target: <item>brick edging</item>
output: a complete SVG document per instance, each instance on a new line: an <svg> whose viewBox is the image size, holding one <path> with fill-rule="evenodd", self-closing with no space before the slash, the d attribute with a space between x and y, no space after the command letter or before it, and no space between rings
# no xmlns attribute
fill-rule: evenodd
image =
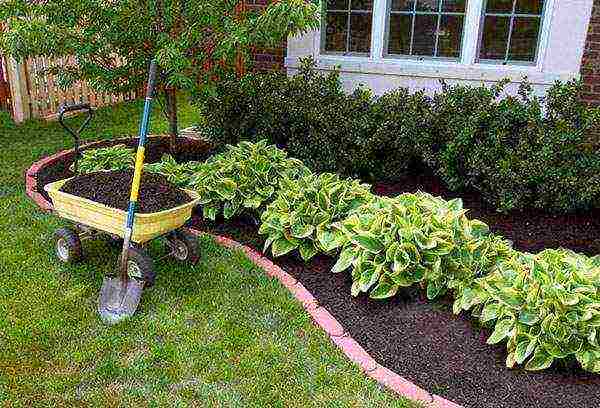
<svg viewBox="0 0 600 408"><path fill-rule="evenodd" d="M210 234L190 228L190 232L198 236L203 235L208 235L213 237L217 243L226 248L241 250L255 265L259 267L269 276L278 279L281 284L289 290L311 316L314 323L324 330L335 345L339 347L349 359L358 365L365 374L399 395L424 403L426 408L460 408L462 407L437 395L432 394L375 361L350 334L346 332L342 324L325 308L319 305L314 296L297 280L256 250L224 236ZM36 183L37 171L47 165L52 164L72 153L72 151L63 151L43 159L33 164L26 172L26 193L43 211L52 211L52 204L36 190Z"/></svg>

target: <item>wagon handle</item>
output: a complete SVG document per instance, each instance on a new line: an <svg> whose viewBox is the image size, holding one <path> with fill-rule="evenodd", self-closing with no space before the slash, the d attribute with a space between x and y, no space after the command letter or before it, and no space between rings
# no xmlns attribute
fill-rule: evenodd
<svg viewBox="0 0 600 408"><path fill-rule="evenodd" d="M80 154L79 150L80 144L80 133L87 127L91 120L93 115L93 111L89 103L80 103L71 105L63 104L59 107L58 118L60 125L74 138L74 149L75 153L74 164L74 174L76 175L78 171L78 162ZM64 114L71 112L83 111L87 111L87 117L83 123L77 131L75 131L64 123Z"/></svg>

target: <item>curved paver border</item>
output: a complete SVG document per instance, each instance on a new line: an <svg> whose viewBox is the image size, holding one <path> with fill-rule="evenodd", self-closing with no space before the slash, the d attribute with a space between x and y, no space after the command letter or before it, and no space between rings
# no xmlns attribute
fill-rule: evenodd
<svg viewBox="0 0 600 408"><path fill-rule="evenodd" d="M462 407L437 395L432 394L376 362L350 334L346 332L342 324L325 308L321 306L315 298L303 285L261 253L228 237L210 234L190 228L191 232L198 236L203 235L211 235L218 244L230 249L241 250L253 263L259 267L269 276L279 280L303 306L306 311L311 315L313 322L326 332L334 344L338 346L350 360L357 364L365 374L389 389L402 396L423 402L427 408L460 408ZM48 201L37 190L37 174L40 169L71 157L74 150L65 150L45 158L33 164L25 173L26 187L26 193L43 211L52 211L52 204Z"/></svg>

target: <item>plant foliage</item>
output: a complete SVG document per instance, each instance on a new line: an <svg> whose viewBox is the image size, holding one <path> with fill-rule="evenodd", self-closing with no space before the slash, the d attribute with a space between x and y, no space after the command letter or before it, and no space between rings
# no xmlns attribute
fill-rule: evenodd
<svg viewBox="0 0 600 408"><path fill-rule="evenodd" d="M170 182L179 187L184 188L189 188L191 183L192 176L202 169L203 163L194 161L179 163L169 154L164 154L160 162L152 163L144 165L144 170L147 171L164 175Z"/></svg>
<svg viewBox="0 0 600 408"><path fill-rule="evenodd" d="M119 144L114 146L104 148L90 149L82 150L80 158L78 162L78 171L81 173L89 173L106 170L125 170L134 166L135 158L134 149L130 148L123 144Z"/></svg>
<svg viewBox="0 0 600 408"><path fill-rule="evenodd" d="M274 256L278 257L286 254L297 249L304 260L309 260L319 252L329 253L339 246L339 242L343 237L340 231L333 228L333 223L340 221L348 216L351 212L372 199L369 185L359 183L358 181L341 179L338 175L327 173L317 175L310 175L296 180L290 179L283 179L280 183L278 194L273 202L266 208L261 217L262 223L259 230L260 234L267 235L264 252L270 247Z"/></svg>
<svg viewBox="0 0 600 408"><path fill-rule="evenodd" d="M511 251L508 243L490 234L487 225L478 220L468 220L460 199L448 201L420 192L415 194L403 194L395 198L379 198L361 207L346 219L334 225L335 229L343 233L341 252L332 272L341 272L350 268L353 280L352 293L355 296L362 292L370 292L370 298L384 299L395 295L400 288L419 283L426 285L428 298L433 299L444 294L450 289L458 293L471 284L476 277L485 274L492 265Z"/></svg>
<svg viewBox="0 0 600 408"><path fill-rule="evenodd" d="M482 323L494 323L494 331L488 339L488 344L495 344L503 341L507 342L508 357L506 363L509 368L521 363L529 370L541 370L549 367L555 359L575 357L585 370L600 374L600 257L588 257L562 249L558 250L546 250L536 255L519 253L498 263L490 274L477 280L475 287L467 289L456 302L461 305L455 309L473 309L473 313Z"/></svg>
<svg viewBox="0 0 600 408"><path fill-rule="evenodd" d="M309 170L297 159L289 158L285 152L272 145L267 145L266 141L261 141L257 143L243 142L236 146L228 146L226 152L211 157L203 164L194 169L194 174L190 180L190 187L194 189L200 194L204 217L214 220L221 209L225 218L229 219L245 209L256 210L268 203L277 190L280 180L285 178L294 179L309 174Z"/></svg>

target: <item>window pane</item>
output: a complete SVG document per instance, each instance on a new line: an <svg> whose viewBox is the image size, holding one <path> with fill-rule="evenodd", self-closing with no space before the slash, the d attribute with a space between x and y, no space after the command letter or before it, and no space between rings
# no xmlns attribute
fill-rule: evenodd
<svg viewBox="0 0 600 408"><path fill-rule="evenodd" d="M351 0L351 6L352 10L372 10L373 8L373 0Z"/></svg>
<svg viewBox="0 0 600 408"><path fill-rule="evenodd" d="M434 56L435 36L437 25L438 15L415 15L415 23L413 43L413 55Z"/></svg>
<svg viewBox="0 0 600 408"><path fill-rule="evenodd" d="M432 12L436 12L439 11L439 6L440 0L417 0L416 9L418 11Z"/></svg>
<svg viewBox="0 0 600 408"><path fill-rule="evenodd" d="M511 13L513 8L513 4L514 0L487 0L486 7L486 13Z"/></svg>
<svg viewBox="0 0 600 408"><path fill-rule="evenodd" d="M356 52L367 53L370 51L371 35L371 31L372 13L352 13L350 21L350 52Z"/></svg>
<svg viewBox="0 0 600 408"><path fill-rule="evenodd" d="M439 35L438 40L438 56L443 57L458 58L460 55L462 38L464 17L460 16L446 15L441 18Z"/></svg>
<svg viewBox="0 0 600 408"><path fill-rule="evenodd" d="M327 0L327 10L348 10L349 0Z"/></svg>
<svg viewBox="0 0 600 408"><path fill-rule="evenodd" d="M394 11L412 11L414 8L414 4L415 0L392 0L391 6L391 10Z"/></svg>
<svg viewBox="0 0 600 408"><path fill-rule="evenodd" d="M331 12L326 15L325 51L346 52L347 23L347 13L341 13Z"/></svg>
<svg viewBox="0 0 600 408"><path fill-rule="evenodd" d="M449 12L465 12L466 0L443 0L442 7L442 11Z"/></svg>
<svg viewBox="0 0 600 408"><path fill-rule="evenodd" d="M534 62L536 54L538 36L540 25L540 18L536 17L531 18L523 17L515 17L509 52L509 60Z"/></svg>
<svg viewBox="0 0 600 408"><path fill-rule="evenodd" d="M484 22L483 34L480 52L480 59L497 59L504 60L508 40L510 25L510 17L506 17L486 16Z"/></svg>
<svg viewBox="0 0 600 408"><path fill-rule="evenodd" d="M412 20L412 15L395 14L390 15L389 25L388 54L409 55L410 51L410 40Z"/></svg>
<svg viewBox="0 0 600 408"><path fill-rule="evenodd" d="M541 15L543 8L543 0L517 0L516 7L516 13L527 14L536 14Z"/></svg>

